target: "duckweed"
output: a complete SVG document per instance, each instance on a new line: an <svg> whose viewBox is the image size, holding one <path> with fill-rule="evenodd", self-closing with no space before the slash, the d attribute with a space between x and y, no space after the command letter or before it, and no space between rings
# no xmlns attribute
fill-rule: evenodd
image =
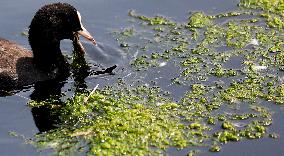
<svg viewBox="0 0 284 156"><path fill-rule="evenodd" d="M133 36L135 34L135 30L132 28L125 28L121 33L122 36L129 37Z"/></svg>
<svg viewBox="0 0 284 156"><path fill-rule="evenodd" d="M244 8L261 9L267 11L269 11L273 13L275 13L279 15L283 16L283 13L284 12L280 11L284 9L283 5L284 7L284 2L281 0L272 0L274 1L266 0L252 0L254 1L246 0L241 0L239 6L246 7Z"/></svg>
<svg viewBox="0 0 284 156"><path fill-rule="evenodd" d="M138 69L146 69L151 65L149 61L148 63L147 56L141 56L137 58L132 62L132 65L136 67Z"/></svg>
<svg viewBox="0 0 284 156"><path fill-rule="evenodd" d="M212 117L208 117L207 123L210 124L215 125L216 123L215 119Z"/></svg>
<svg viewBox="0 0 284 156"><path fill-rule="evenodd" d="M42 146L49 141L55 142L57 146L50 148L55 148L60 152L66 153L73 152L80 148L84 148L85 144L80 145L80 142L88 142L89 154L116 155L124 154L135 155L144 155L151 152L154 155L159 155L159 149L164 149L170 146L175 146L181 148L186 146L187 144L186 138L184 133L185 127L180 123L178 118L174 119L172 114L170 113L178 107L178 105L174 103L167 103L160 106L147 106L140 103L143 97L135 96L129 97L126 95L121 95L120 98L115 98L108 95L109 90L95 93L88 99L88 105L82 105L85 95L80 95L68 100L64 109L56 110L62 112L61 120L68 124L71 129L57 129L48 133L53 135L39 134L35 141ZM151 151L149 146L154 146L158 148L157 150ZM73 130L73 125L81 125Z"/></svg>
<svg viewBox="0 0 284 156"><path fill-rule="evenodd" d="M221 147L217 145L215 145L211 147L210 150L212 152L217 152L221 151Z"/></svg>
<svg viewBox="0 0 284 156"><path fill-rule="evenodd" d="M192 14L190 18L189 17L188 27L193 28L200 28L210 25L212 21L210 19L208 16L204 15L205 14L201 12L197 12L193 14Z"/></svg>
<svg viewBox="0 0 284 156"><path fill-rule="evenodd" d="M251 27L243 25L241 28L238 24L234 23L228 23L228 29L226 33L226 41L228 46L234 46L238 48L241 48L248 44L252 37L251 36L250 32L250 28Z"/></svg>
<svg viewBox="0 0 284 156"><path fill-rule="evenodd" d="M239 115L236 114L232 116L232 119L237 120L245 120L250 118L254 118L258 116L255 114L251 114L253 113L249 114L245 114Z"/></svg>
<svg viewBox="0 0 284 156"><path fill-rule="evenodd" d="M284 24L283 19L282 21L281 17L284 17L283 9L284 4L283 1L279 0L269 1L271 0L256 0L252 1L246 0L241 0L239 5L245 8L258 9L260 9L264 11L265 12L260 14L261 16L266 18L267 22L267 25L274 28L283 28Z"/></svg>
<svg viewBox="0 0 284 156"><path fill-rule="evenodd" d="M189 156L193 156L199 153L201 151L196 150L192 150L186 155Z"/></svg>
<svg viewBox="0 0 284 156"><path fill-rule="evenodd" d="M254 121L256 122L252 122L252 123L247 125L245 129L240 132L240 135L250 139L256 139L260 138L264 136L266 132L266 127L264 127L264 126L259 123L261 122Z"/></svg>
<svg viewBox="0 0 284 156"><path fill-rule="evenodd" d="M226 121L222 124L222 128L226 130L235 131L236 131L236 127L231 123L227 121Z"/></svg>
<svg viewBox="0 0 284 156"><path fill-rule="evenodd" d="M141 15L136 14L134 10L130 10L132 11L129 11L129 16L134 17L146 22L150 25L167 25L174 26L177 25L173 22L163 17L161 17L157 16L152 18Z"/></svg>
<svg viewBox="0 0 284 156"><path fill-rule="evenodd" d="M240 139L239 134L235 132L231 131L225 131L227 130L219 132L218 132L213 135L218 138L219 142L223 143L227 143L229 141L239 141Z"/></svg>

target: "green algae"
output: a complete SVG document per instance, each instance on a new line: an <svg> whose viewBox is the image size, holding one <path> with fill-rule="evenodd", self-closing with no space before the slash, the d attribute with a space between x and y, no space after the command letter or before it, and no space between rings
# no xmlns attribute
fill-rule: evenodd
<svg viewBox="0 0 284 156"><path fill-rule="evenodd" d="M251 36L250 31L250 27L248 26L242 26L242 27L234 23L228 23L228 29L226 33L226 41L228 46L235 46L233 47L241 48L248 44L252 37Z"/></svg>
<svg viewBox="0 0 284 156"><path fill-rule="evenodd" d="M38 134L32 143L37 147L41 149L54 149L58 155L64 155L84 151L91 155L119 155L123 154L132 155L162 155L164 150L172 146L180 149L191 146L201 146L205 140L209 140L212 137L216 137L220 143L225 143L231 141L239 141L241 137L254 138L264 137L263 136L267 130L257 122L247 125L243 130L237 131L235 125L228 121L223 122L221 126L225 131L216 132L211 137L209 133L213 129L202 120L207 117L212 118L210 111L204 105L209 101L199 96L204 96L210 88L200 84L194 84L191 91L185 96L181 103L172 102L160 89L155 87L151 88L144 86L139 86L135 88L122 88L118 90L111 88L107 88L103 90L98 90L89 96L88 103L84 105L84 99L89 94L79 94L67 100L65 104L61 107L51 107L60 113L60 118L64 123L62 127L43 134ZM220 151L221 147L214 142L209 150L215 152ZM264 113L266 109L253 107L255 109ZM45 101L44 105L53 105L53 102ZM217 121L212 121L215 123L209 125L215 125ZM224 121L227 117L223 115ZM37 107L34 103L33 107Z"/></svg>
<svg viewBox="0 0 284 156"><path fill-rule="evenodd" d="M247 8L256 9L260 9L266 11L267 11L278 14L282 16L283 14L282 10L284 9L284 2L281 0L250 0L241 0L239 6L241 6Z"/></svg>
<svg viewBox="0 0 284 156"><path fill-rule="evenodd" d="M120 32L122 36L129 37L133 36L135 33L135 32L134 28L125 28L124 30Z"/></svg>
<svg viewBox="0 0 284 156"><path fill-rule="evenodd" d="M192 14L190 18L189 17L188 27L193 28L202 28L211 24L212 20L211 22L210 18L203 13L201 12L197 12L193 14Z"/></svg>
<svg viewBox="0 0 284 156"><path fill-rule="evenodd" d="M230 141L239 141L240 139L239 135L237 135L239 134L233 131L225 131L227 130L219 132L218 132L213 135L218 139L218 141L222 143L226 143Z"/></svg>
<svg viewBox="0 0 284 156"><path fill-rule="evenodd" d="M253 113L249 114L244 114L240 115L236 114L232 116L232 119L237 120L246 120L250 118L254 118L258 116L255 114L251 114Z"/></svg>
<svg viewBox="0 0 284 156"><path fill-rule="evenodd" d="M220 152L221 150L221 146L215 145L213 145L210 149L211 152Z"/></svg>
<svg viewBox="0 0 284 156"><path fill-rule="evenodd" d="M180 123L178 118L174 118L172 112L179 106L174 103L166 103L159 106L144 105L141 103L142 97L132 95L130 98L128 95L122 95L116 98L109 96L109 90L105 90L91 95L88 101L88 105L82 105L85 95L78 95L67 101L66 106L58 111L65 111L60 113L62 114L61 119L70 126L77 125L81 126L74 129L57 129L49 133L53 135L39 134L35 141L44 147L45 142L51 141L57 146L51 148L58 148L58 154L63 153L75 152L78 148L82 148L87 145L77 146L82 142L88 142L89 149L88 154L103 155L118 155L122 154L135 155L145 155L150 153L154 155L158 155L162 152L158 149L164 149L170 146L175 146L179 148L185 147L187 144L186 138L184 132L185 127ZM150 145L159 148L156 150L151 150ZM143 88L148 92L154 92L146 88ZM139 92L141 96L143 90Z"/></svg>
<svg viewBox="0 0 284 156"><path fill-rule="evenodd" d="M247 125L245 129L240 132L240 135L246 137L250 139L256 139L260 138L264 136L266 132L266 127L260 124L260 123L256 121L254 122L250 123L252 124Z"/></svg>
<svg viewBox="0 0 284 156"><path fill-rule="evenodd" d="M143 55L139 57L134 60L131 64L132 65L138 69L138 70L145 69L147 69L150 65L151 67L151 63L147 60L148 56Z"/></svg>
<svg viewBox="0 0 284 156"><path fill-rule="evenodd" d="M284 7L284 2L281 0L272 0L274 1L268 0L252 0L254 1L246 0L241 0L239 5L245 8L256 9L264 10L262 11L264 12L259 15L265 18L266 18L266 22L269 27L282 29L284 25L283 19L284 15L283 11L282 11Z"/></svg>
<svg viewBox="0 0 284 156"><path fill-rule="evenodd" d="M194 156L198 154L199 153L201 152L198 150L192 150L186 155L189 156Z"/></svg>
<svg viewBox="0 0 284 156"><path fill-rule="evenodd" d="M226 77L232 76L236 76L237 74L237 72L235 70L231 69L225 69L220 66L222 65L216 65L215 69L214 67L212 71L212 75L214 75L218 77L219 77L228 76Z"/></svg>
<svg viewBox="0 0 284 156"><path fill-rule="evenodd" d="M143 21L147 22L147 24L152 25L167 25L174 26L177 25L173 22L163 17L159 16L158 16L152 18L141 15L135 14L137 13L133 10L129 11L129 16L137 18Z"/></svg>
<svg viewBox="0 0 284 156"><path fill-rule="evenodd" d="M231 123L227 121L226 121L222 123L222 128L226 130L235 131L236 131L236 127Z"/></svg>
<svg viewBox="0 0 284 156"><path fill-rule="evenodd" d="M215 125L216 123L215 118L209 116L207 122L208 124Z"/></svg>
<svg viewBox="0 0 284 156"><path fill-rule="evenodd" d="M77 94L65 101L63 105L58 105L55 100L48 100L44 102L31 102L30 107L48 106L60 116L61 124L58 129L37 135L33 140L32 144L41 149L54 149L57 155L68 155L79 152L86 153L90 155L166 155L165 151L172 147L180 150L189 148L193 150L187 155L197 155L199 147L205 147L212 152L220 152L223 144L230 142L240 142L247 139L258 139L264 137L278 138L278 134L269 132L273 119L271 110L265 107L273 103L284 104L284 87L282 80L278 77L278 73L283 71L283 36L281 36L282 18L281 7L283 2L275 0L272 4L265 0L241 0L240 5L245 11L237 11L210 16L200 12L193 13L186 22L179 23L161 16L151 17L140 15L133 11L129 11L129 16L142 23L142 26L122 29L115 34L119 43L131 43L123 48L128 54L143 51L130 62L131 67L142 73L151 69L164 68L159 66L159 62L171 62L181 72L173 77L169 77L174 83L188 88L178 101L174 100L158 87L140 86L124 83L114 87L107 87L90 95L86 92ZM247 14L253 16L245 20L236 18ZM139 29L146 30L150 34L139 34ZM263 19L269 27L268 29L260 24ZM229 18L223 23L218 23L218 19ZM248 9L261 9L261 13ZM234 67L228 67L228 64L238 64ZM87 103L83 102L86 97L90 97ZM259 42L254 44L253 39Z"/></svg>

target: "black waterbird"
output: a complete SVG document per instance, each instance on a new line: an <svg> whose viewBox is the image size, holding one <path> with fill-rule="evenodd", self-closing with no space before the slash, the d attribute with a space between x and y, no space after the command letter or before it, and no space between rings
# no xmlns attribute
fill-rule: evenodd
<svg viewBox="0 0 284 156"><path fill-rule="evenodd" d="M66 75L69 71L69 65L62 54L60 48L60 41L64 39L69 39L73 41L74 48L80 49L81 53L84 54L84 49L79 40L79 36L82 36L96 45L96 41L88 31L84 27L81 21L81 15L74 7L66 3L52 3L44 6L37 11L29 27L29 37L28 37L32 52L15 43L4 39L0 39L0 89L13 88L17 88L21 86L32 84L36 82L55 78L61 75Z"/></svg>

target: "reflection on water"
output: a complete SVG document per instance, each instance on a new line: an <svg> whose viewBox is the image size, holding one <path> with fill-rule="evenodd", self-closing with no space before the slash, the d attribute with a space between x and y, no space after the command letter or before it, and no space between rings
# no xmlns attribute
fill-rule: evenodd
<svg viewBox="0 0 284 156"><path fill-rule="evenodd" d="M31 110L35 123L40 132L45 132L55 128L62 122L65 122L60 120L60 113L56 112L53 107L57 105L59 110L61 106L64 107L64 103L61 98L62 98L62 89L66 83L69 76L68 74L63 77L59 77L55 79L44 81L40 81L35 84L33 93L30 95L31 99L37 102L42 102L51 98L52 98L52 102L54 106L45 105L37 107L33 107ZM90 75L113 74L113 71L116 67L116 65L113 66L104 70L95 70L90 68L85 59L84 55L80 55L82 53L75 51L79 49L75 49L73 59L71 66L71 70L72 76L74 80L74 93L83 93L87 92L87 85L85 79Z"/></svg>
<svg viewBox="0 0 284 156"><path fill-rule="evenodd" d="M60 105L64 104L61 100L61 89L64 85L66 81L56 80L49 80L47 81L39 82L35 84L35 89L31 95L31 99L37 102L45 101L51 97L55 98L53 99L54 105ZM53 109L48 106L42 105L44 106L34 107L31 110L34 120L35 123L37 127L40 132L44 132L55 128L59 121L59 117Z"/></svg>
<svg viewBox="0 0 284 156"><path fill-rule="evenodd" d="M58 105L58 108L62 107L64 104L61 99L62 95L62 91L61 90L64 85L67 81L69 75L65 75L64 77L59 77L55 79L39 82L35 84L34 90L30 97L32 101L33 100L37 102L41 102L52 98L53 105ZM49 105L42 105L44 106L34 107L31 110L35 123L40 132L44 132L56 128L60 123L60 115ZM90 73L90 69L85 60L84 55L80 55L80 52L76 52L76 46L75 48L74 55L74 59L71 65L72 77L74 78L75 92L85 92L87 88L86 84L85 79Z"/></svg>
<svg viewBox="0 0 284 156"><path fill-rule="evenodd" d="M116 65L118 65L119 66L127 63L126 56L126 54L120 49L114 47L106 43L101 43L99 42L97 46L93 46L93 45L87 42L83 42L83 46L85 47L87 53L85 54L87 55L86 57L90 63L97 64L103 67L103 68L110 67Z"/></svg>

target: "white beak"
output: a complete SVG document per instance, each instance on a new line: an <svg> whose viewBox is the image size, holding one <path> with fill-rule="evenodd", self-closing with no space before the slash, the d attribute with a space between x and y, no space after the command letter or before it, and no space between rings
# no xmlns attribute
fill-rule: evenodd
<svg viewBox="0 0 284 156"><path fill-rule="evenodd" d="M81 15L77 10L78 18L79 18L81 27L83 30L77 31L77 33L93 43L94 45L98 45L97 44L95 40L92 36L86 29L83 25L81 21Z"/></svg>

